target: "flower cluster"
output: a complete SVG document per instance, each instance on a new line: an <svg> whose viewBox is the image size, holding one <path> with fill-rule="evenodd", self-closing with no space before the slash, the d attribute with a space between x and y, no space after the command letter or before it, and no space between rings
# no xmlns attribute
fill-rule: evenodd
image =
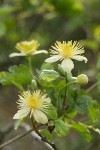
<svg viewBox="0 0 100 150"><path fill-rule="evenodd" d="M47 97L47 94L43 94L40 90L37 90L33 92L27 91L25 91L19 95L19 98L17 102L18 106L18 110L16 114L15 114L13 118L16 119L20 119L25 117L29 115L31 119L33 117L35 121L42 124L46 124L48 122L48 118L46 115L51 104L51 101L49 97ZM59 60L61 61L61 63L60 65L64 72L70 73L74 67L73 59L79 61L85 61L85 63L87 62L87 58L82 55L85 52L83 47L77 42L76 41L72 43L72 41L68 41L68 42L63 41L62 43L57 41L54 46L53 45L51 50L50 48L51 56L51 57L46 59L45 62L51 63L55 62ZM41 50L37 51L37 49L39 46L39 45L38 41L34 40L30 41L24 41L16 44L16 49L21 52L19 53L14 53L10 54L10 57L21 56L31 56L37 54L43 53L47 54L48 52L45 50ZM83 84L87 84L88 80L87 76L83 74L82 74L75 78L75 82L81 85Z"/></svg>

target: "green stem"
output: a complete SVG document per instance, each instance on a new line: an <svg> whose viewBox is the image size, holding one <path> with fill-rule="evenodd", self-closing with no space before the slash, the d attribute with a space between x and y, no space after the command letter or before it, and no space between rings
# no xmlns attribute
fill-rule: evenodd
<svg viewBox="0 0 100 150"><path fill-rule="evenodd" d="M39 136L41 137L41 140L47 143L55 150L57 150L57 149L54 143L51 143L48 141L43 137L42 136L37 129L35 125L35 123L33 117L31 119L31 124L32 122L33 129L38 135Z"/></svg>
<svg viewBox="0 0 100 150"><path fill-rule="evenodd" d="M32 57L30 56L28 56L28 62L29 68L31 72L31 74L34 78L33 74L32 63Z"/></svg>
<svg viewBox="0 0 100 150"><path fill-rule="evenodd" d="M63 107L64 107L66 99L66 95L68 92L67 93L68 90L66 85L65 90L65 93L63 103ZM65 74L65 78L66 84L68 83L67 74L66 72Z"/></svg>
<svg viewBox="0 0 100 150"><path fill-rule="evenodd" d="M66 74L67 78L67 79L66 83L70 83L71 77L72 77L72 73L70 72ZM67 92L66 90L67 94L67 101L69 101L70 97L70 93L69 95L70 91L70 84L67 88Z"/></svg>
<svg viewBox="0 0 100 150"><path fill-rule="evenodd" d="M19 90L19 91L23 92L24 90L22 86L13 81L12 82Z"/></svg>
<svg viewBox="0 0 100 150"><path fill-rule="evenodd" d="M63 88L59 91L58 102L58 107L60 111L60 102L59 97L60 99L60 95L63 89L71 84L75 83L75 81L67 83L65 86L61 87ZM64 101L63 105L65 103ZM64 98L65 98L65 97L64 96Z"/></svg>
<svg viewBox="0 0 100 150"><path fill-rule="evenodd" d="M75 81L71 82L70 82L64 86L62 88L59 93L59 95L60 95L63 89L64 88L69 85L75 83Z"/></svg>

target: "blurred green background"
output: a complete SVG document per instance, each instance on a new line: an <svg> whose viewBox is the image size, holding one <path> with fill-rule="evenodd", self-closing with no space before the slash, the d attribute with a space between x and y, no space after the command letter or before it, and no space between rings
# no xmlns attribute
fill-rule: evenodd
<svg viewBox="0 0 100 150"><path fill-rule="evenodd" d="M84 55L88 58L88 62L89 63L85 64L81 62L76 63L76 68L73 73L76 75L81 72L87 74L89 78L89 82L88 87L96 81L95 77L97 73L96 69L96 65L97 61L100 56L100 0L41 0L0 0L0 71L8 70L8 67L12 65L22 63L26 65L25 58L21 57L9 58L9 53L16 52L15 45L17 42L21 41L34 39L39 41L40 45L39 49L44 49L49 50L50 46L54 44L56 40L57 41L61 41L76 40L80 41L85 48L86 54ZM17 97L18 92L15 88L11 86L7 87L2 87L0 84L0 128L13 120L12 118L17 109L15 104ZM79 134L73 131L68 137L58 138L56 142L60 150L99 150L100 146L99 142L100 138L99 135L94 135L93 133L93 138L91 142L87 143L83 137ZM12 150L24 150L29 148L28 140L24 139L23 138L22 142L12 144L11 146L4 148L8 150L14 149ZM40 68L41 64L47 56L41 55L33 58L33 64L34 68ZM100 95L98 90L96 88L92 93L95 99L99 100ZM34 145L34 150L42 150L42 147L36 147ZM30 142L30 150L33 148ZM23 145L23 141L25 144Z"/></svg>

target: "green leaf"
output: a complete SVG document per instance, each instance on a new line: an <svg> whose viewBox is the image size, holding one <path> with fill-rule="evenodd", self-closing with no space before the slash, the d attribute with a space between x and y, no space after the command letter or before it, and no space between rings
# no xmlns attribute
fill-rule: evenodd
<svg viewBox="0 0 100 150"><path fill-rule="evenodd" d="M46 82L43 80L37 79L39 84L44 88L47 89L51 90L49 89L55 89L55 87L54 83L50 82Z"/></svg>
<svg viewBox="0 0 100 150"><path fill-rule="evenodd" d="M90 117L93 122L99 121L100 119L100 111L98 107L98 105L96 101L93 101L93 106L91 106L88 108L89 114Z"/></svg>
<svg viewBox="0 0 100 150"><path fill-rule="evenodd" d="M69 109L65 115L66 118L64 119L67 121L69 121L77 115L77 111L74 109L70 110Z"/></svg>
<svg viewBox="0 0 100 150"><path fill-rule="evenodd" d="M41 71L44 70L53 70L53 66L52 63L43 63L41 67Z"/></svg>
<svg viewBox="0 0 100 150"><path fill-rule="evenodd" d="M66 87L66 81L64 80L59 80L56 86L57 86L57 88L60 92L61 88L65 93L64 89L62 89L65 85Z"/></svg>
<svg viewBox="0 0 100 150"><path fill-rule="evenodd" d="M49 141L53 140L54 138L54 136L50 133L48 129L41 129L43 130L39 130L40 134L44 137Z"/></svg>
<svg viewBox="0 0 100 150"><path fill-rule="evenodd" d="M87 127L85 127L87 126L79 122L74 122L71 124L71 128L73 128L80 132L84 137L85 135L86 140L89 142L91 140L91 136L89 131Z"/></svg>
<svg viewBox="0 0 100 150"><path fill-rule="evenodd" d="M88 107L92 105L93 100L92 99L89 95L86 95L88 94L83 91L80 91L80 92L77 98L76 103L76 109L80 114L84 114L88 112Z"/></svg>
<svg viewBox="0 0 100 150"><path fill-rule="evenodd" d="M48 107L48 111L45 112L47 116L49 119L53 119L53 120L57 119L57 112L55 107L51 104L49 108Z"/></svg>
<svg viewBox="0 0 100 150"><path fill-rule="evenodd" d="M55 130L59 137L60 136L64 136L68 133L69 129L69 126L66 124L68 123L66 123L60 119L59 119L55 121Z"/></svg>
<svg viewBox="0 0 100 150"><path fill-rule="evenodd" d="M32 76L30 70L25 66L21 64L22 65L16 66L16 65L9 68L9 72L1 72L0 75L0 82L4 85L11 85L15 83L16 85L16 83L19 84L26 85L24 84L28 85L31 84L32 80Z"/></svg>
<svg viewBox="0 0 100 150"><path fill-rule="evenodd" d="M43 70L40 75L39 78L42 80L44 80L48 82L55 80L59 77L59 76L58 72L57 72L53 70Z"/></svg>

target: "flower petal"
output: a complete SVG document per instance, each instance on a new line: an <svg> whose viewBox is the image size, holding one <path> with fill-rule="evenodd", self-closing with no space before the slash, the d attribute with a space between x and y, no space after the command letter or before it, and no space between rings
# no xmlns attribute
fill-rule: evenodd
<svg viewBox="0 0 100 150"><path fill-rule="evenodd" d="M71 58L79 61L83 61L84 60L86 64L88 60L86 57L78 55L74 56Z"/></svg>
<svg viewBox="0 0 100 150"><path fill-rule="evenodd" d="M28 109L24 108L26 109L18 110L18 112L14 115L13 119L20 119L25 117L29 114L30 110L28 107Z"/></svg>
<svg viewBox="0 0 100 150"><path fill-rule="evenodd" d="M44 50L41 50L37 51L37 50L32 53L34 55L42 53L47 54L48 54L48 51Z"/></svg>
<svg viewBox="0 0 100 150"><path fill-rule="evenodd" d="M42 101L44 102L48 103L46 104L51 103L51 99L49 97L47 98L46 98Z"/></svg>
<svg viewBox="0 0 100 150"><path fill-rule="evenodd" d="M12 53L8 56L10 57L23 56L25 56L25 54L23 53Z"/></svg>
<svg viewBox="0 0 100 150"><path fill-rule="evenodd" d="M48 118L47 117L42 111L35 109L33 113L34 118L38 123L45 124L48 122Z"/></svg>
<svg viewBox="0 0 100 150"><path fill-rule="evenodd" d="M63 57L59 55L55 55L51 57L46 59L45 62L49 62L50 63L55 62L61 59Z"/></svg>
<svg viewBox="0 0 100 150"><path fill-rule="evenodd" d="M61 64L61 66L65 72L70 73L73 68L74 68L74 64L72 60L68 58L69 59L64 59Z"/></svg>

